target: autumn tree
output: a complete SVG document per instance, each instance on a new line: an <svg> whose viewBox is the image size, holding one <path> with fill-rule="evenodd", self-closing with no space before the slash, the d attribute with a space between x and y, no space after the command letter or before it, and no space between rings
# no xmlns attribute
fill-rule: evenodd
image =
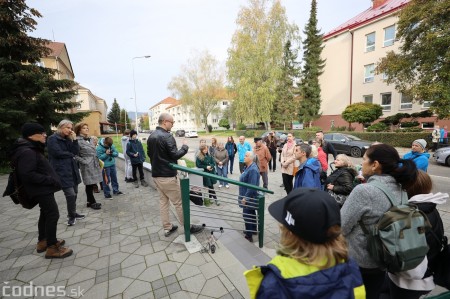
<svg viewBox="0 0 450 299"><path fill-rule="evenodd" d="M46 57L50 54L50 50L47 46L49 41L44 39L28 36L28 32L35 31L37 23L35 19L42 17L38 11L27 6L25 0L0 1L0 136L0 164L6 164L9 148L20 134L21 127L24 123L32 121L40 123L50 132L51 125L57 125L62 119L67 118L75 122L82 119L87 113L78 113L68 114L69 110L77 106L76 101L71 101L75 94L75 82L71 80L59 80L55 79L56 70L44 67L39 64L41 58Z"/></svg>
<svg viewBox="0 0 450 299"><path fill-rule="evenodd" d="M224 71L215 57L206 50L202 52L195 52L193 57L188 61L187 65L182 65L181 74L173 78L167 87L182 101L183 106L189 106L194 114L196 123L199 126L203 120L205 126L205 130L209 133L207 120L208 116L213 112L217 111L217 104L218 100L226 98L227 94L225 91L225 78Z"/></svg>
<svg viewBox="0 0 450 299"><path fill-rule="evenodd" d="M107 115L107 120L108 122L113 124L118 123L119 125L121 119L120 112L121 112L120 107L116 99L114 98L113 104L112 104L110 112Z"/></svg>
<svg viewBox="0 0 450 299"><path fill-rule="evenodd" d="M231 46L228 51L228 81L234 94L234 107L236 119L240 122L252 123L265 122L267 126L272 119L273 106L277 96L275 92L277 88L282 75L283 53L283 48L287 40L297 38L298 30L296 26L288 23L285 9L279 1L255 0L250 0L249 5L241 8L236 21L237 29L232 37Z"/></svg>
<svg viewBox="0 0 450 299"><path fill-rule="evenodd" d="M321 58L321 54L323 47L323 35L317 27L318 22L317 17L317 0L312 0L311 3L310 17L304 31L306 37L303 41L303 64L301 86L302 94L301 107L299 111L300 120L304 123L308 123L320 117L321 95L321 90L319 82L319 77L323 72L323 68L326 61Z"/></svg>
<svg viewBox="0 0 450 299"><path fill-rule="evenodd" d="M342 118L349 123L349 127L351 127L351 123L369 124L373 122L383 115L383 108L379 105L370 103L360 102L358 103L352 104L346 107L342 114Z"/></svg>
<svg viewBox="0 0 450 299"><path fill-rule="evenodd" d="M377 72L386 74L388 84L393 84L399 92L411 96L415 102L432 101L430 108L440 119L450 117L450 57L449 53L450 41L450 1L412 0L400 11L396 37L401 43L398 54L392 51L387 53L386 57L382 58L377 68Z"/></svg>

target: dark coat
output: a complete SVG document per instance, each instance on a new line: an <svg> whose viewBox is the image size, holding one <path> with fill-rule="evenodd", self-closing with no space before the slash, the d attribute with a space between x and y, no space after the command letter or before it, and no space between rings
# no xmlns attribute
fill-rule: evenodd
<svg viewBox="0 0 450 299"><path fill-rule="evenodd" d="M334 146L330 143L324 140L322 142L322 148L326 155L326 159L328 162L328 155L331 154L333 155L334 159L336 159L337 153L335 150Z"/></svg>
<svg viewBox="0 0 450 299"><path fill-rule="evenodd" d="M235 143L233 142L227 142L225 145L225 149L227 150L229 158L232 159L234 159L234 157L237 151L237 147Z"/></svg>
<svg viewBox="0 0 450 299"><path fill-rule="evenodd" d="M337 194L349 195L354 187L354 179L357 174L356 170L352 168L346 167L340 167L327 177L325 181L325 187L329 184L335 185L334 186L332 191Z"/></svg>
<svg viewBox="0 0 450 299"><path fill-rule="evenodd" d="M139 164L144 162L146 157L142 144L138 139L129 139L129 140L126 147L126 153L130 159L132 165L133 164ZM139 153L138 157L133 156L137 153Z"/></svg>
<svg viewBox="0 0 450 299"><path fill-rule="evenodd" d="M260 183L260 174L258 166L254 162L248 166L244 168L244 172L240 176L239 181L245 183L259 187ZM257 190L243 186L239 186L239 207L244 208L247 206L241 204L241 199L245 198L247 202L251 202L253 207L257 203L248 199L256 199L258 194Z"/></svg>
<svg viewBox="0 0 450 299"><path fill-rule="evenodd" d="M177 160L184 156L188 151L188 145L183 145L179 151L177 148L176 141L172 134L162 128L158 126L154 132L150 135L147 141L147 153L150 159L152 167L152 177L175 177L177 174L177 170L172 169L169 167L169 163L177 164Z"/></svg>
<svg viewBox="0 0 450 299"><path fill-rule="evenodd" d="M439 253L441 249L441 242L444 232L443 222L439 213L436 208L436 204L429 202L422 203L413 203L418 206L419 210L423 211L426 215L432 227L431 230L426 232L427 243L430 249L427 254L427 257L429 261L430 267L433 267L433 264L437 262L436 258Z"/></svg>
<svg viewBox="0 0 450 299"><path fill-rule="evenodd" d="M73 187L81 183L81 178L77 162L75 156L79 155L79 147L77 139L73 141L69 139L61 137L58 133L54 133L53 135L48 138L47 143L49 158L50 163L53 168L60 178L61 183L63 189Z"/></svg>
<svg viewBox="0 0 450 299"><path fill-rule="evenodd" d="M26 139L19 138L13 146L13 150L11 160L16 161L17 169L17 176L19 181L23 186L26 193L31 199L42 195L52 194L57 191L61 190L61 183L59 178L50 164L43 154L44 150L44 146Z"/></svg>
<svg viewBox="0 0 450 299"><path fill-rule="evenodd" d="M206 172L213 174L217 174L215 169L216 165L213 157L208 154L206 154L203 160L199 159L199 154L196 159L196 167L201 168ZM211 187L218 182L217 181L217 180L212 178L204 177L203 178L203 185L206 187ZM211 166L212 168L211 170L207 170L207 166Z"/></svg>

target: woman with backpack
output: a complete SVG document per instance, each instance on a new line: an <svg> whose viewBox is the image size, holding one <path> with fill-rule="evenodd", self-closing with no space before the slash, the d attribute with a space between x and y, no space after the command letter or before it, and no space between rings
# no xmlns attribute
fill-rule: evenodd
<svg viewBox="0 0 450 299"><path fill-rule="evenodd" d="M435 284L433 280L432 269L441 262L437 258L440 251L444 234L444 229L442 219L436 207L439 204L445 204L450 195L440 192L435 194L431 193L433 185L430 177L426 172L419 170L416 181L406 190L409 198L408 202L415 205L425 213L431 225L431 230L426 232L426 237L429 248L427 255L422 262L415 269L397 273L388 273L389 288L390 294L389 298L395 299L399 298L418 299L423 295L428 293L435 288Z"/></svg>
<svg viewBox="0 0 450 299"><path fill-rule="evenodd" d="M396 149L389 145L385 144L377 144L370 147L363 156L362 169L362 173L367 179L367 183L358 185L354 188L345 202L341 210L342 224L342 231L349 244L349 252L351 257L355 259L360 268L366 290L367 299L379 298L382 286L385 279L385 271L380 269L379 266L371 256L368 249L368 238L361 226L370 227L376 224L383 214L392 207L390 200L382 190L375 186L375 184L381 185L393 195L395 206L401 203L402 190L408 188L416 181L417 173L417 168L413 161L401 159Z"/></svg>

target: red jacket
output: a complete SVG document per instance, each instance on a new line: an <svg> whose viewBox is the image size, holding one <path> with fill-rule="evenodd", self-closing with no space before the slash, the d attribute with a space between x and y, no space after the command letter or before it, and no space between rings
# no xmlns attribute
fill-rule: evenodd
<svg viewBox="0 0 450 299"><path fill-rule="evenodd" d="M322 170L326 172L328 168L328 162L327 164L326 154L323 150L322 147L318 147L318 157L317 157L321 165L322 169Z"/></svg>

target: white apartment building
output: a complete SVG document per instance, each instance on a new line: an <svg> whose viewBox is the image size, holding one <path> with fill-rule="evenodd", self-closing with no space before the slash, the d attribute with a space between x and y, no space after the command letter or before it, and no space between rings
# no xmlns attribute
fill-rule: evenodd
<svg viewBox="0 0 450 299"><path fill-rule="evenodd" d="M409 114L428 109L431 102L414 103L407 97L395 90L395 86L386 84L383 74L375 74L375 69L379 61L390 51L398 51L400 43L396 36L398 17L396 13L408 4L409 0L372 0L371 7L324 35L324 48L321 57L326 60L324 71L320 78L322 102L321 109L322 117L313 123L327 130L334 126L349 126L342 118L341 114L348 105L360 102L366 102L378 104L383 107L383 118L400 112ZM436 119L435 117L420 119L423 128L432 128ZM351 124L359 130L363 129L361 125Z"/></svg>
<svg viewBox="0 0 450 299"><path fill-rule="evenodd" d="M149 110L149 117L150 129L153 130L158 126L158 119L161 113L170 113L173 117L175 122L172 129L173 133L177 130L182 130L189 131L187 130L205 131L205 125L202 121L199 126L196 123L194 114L189 106L183 106L179 100L169 97L152 106ZM225 128L219 126L219 122L222 117L223 110L227 108L230 103L230 100L220 100L217 104L217 112L214 112L209 115L207 120L208 124L212 126L213 130L225 130Z"/></svg>

